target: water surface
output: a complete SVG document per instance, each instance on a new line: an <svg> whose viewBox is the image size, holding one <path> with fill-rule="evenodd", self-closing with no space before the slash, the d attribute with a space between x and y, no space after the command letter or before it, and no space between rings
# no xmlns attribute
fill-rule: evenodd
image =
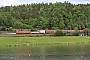
<svg viewBox="0 0 90 60"><path fill-rule="evenodd" d="M31 46L23 46L11 47L7 46L9 47L0 47L0 60L90 60L90 44L62 44L58 45L45 45L47 46L43 45L37 45L33 46L35 45Z"/></svg>

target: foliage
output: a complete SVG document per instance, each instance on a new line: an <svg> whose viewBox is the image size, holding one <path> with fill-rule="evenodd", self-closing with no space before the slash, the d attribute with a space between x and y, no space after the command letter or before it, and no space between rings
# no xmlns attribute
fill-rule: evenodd
<svg viewBox="0 0 90 60"><path fill-rule="evenodd" d="M74 33L73 32L73 36L79 36L80 33L77 31Z"/></svg>
<svg viewBox="0 0 90 60"><path fill-rule="evenodd" d="M66 36L66 33L64 33L60 30L58 30L55 32L55 36Z"/></svg>
<svg viewBox="0 0 90 60"><path fill-rule="evenodd" d="M0 27L0 31L7 31L7 28L5 26L1 26L3 27Z"/></svg>
<svg viewBox="0 0 90 60"><path fill-rule="evenodd" d="M5 26L7 28L12 27L14 29L33 29L31 30L36 29L61 29L59 30L64 29L71 30L75 29L75 30L79 29L79 30L83 29L88 28L90 29L90 4L79 4L75 5L70 3L71 2L67 2L61 3L62 2L57 2L55 3L37 3L39 4L35 3L29 4L24 5L26 4L15 6L10 6L0 7L0 26Z"/></svg>
<svg viewBox="0 0 90 60"><path fill-rule="evenodd" d="M6 30L8 31L12 31L13 30L12 27L10 27Z"/></svg>
<svg viewBox="0 0 90 60"><path fill-rule="evenodd" d="M85 28L84 30L84 34L87 35L89 35L90 37L90 29L89 28Z"/></svg>

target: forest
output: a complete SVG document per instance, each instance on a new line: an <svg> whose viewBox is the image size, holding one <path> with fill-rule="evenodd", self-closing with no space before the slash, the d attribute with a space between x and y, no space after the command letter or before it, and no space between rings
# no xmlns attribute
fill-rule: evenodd
<svg viewBox="0 0 90 60"><path fill-rule="evenodd" d="M50 29L54 30L58 29L63 30L61 29L67 30L71 30L76 29L74 30L78 29L76 30L86 29L86 28L90 29L90 4L86 3L88 4L80 4L74 5L76 4L71 4L70 2L66 1L64 3L60 2L52 3L39 3L25 4L14 6L11 5L11 6L0 7L0 28L7 28L11 29L9 28L16 29L29 29L33 30L38 29L36 30L45 29Z"/></svg>

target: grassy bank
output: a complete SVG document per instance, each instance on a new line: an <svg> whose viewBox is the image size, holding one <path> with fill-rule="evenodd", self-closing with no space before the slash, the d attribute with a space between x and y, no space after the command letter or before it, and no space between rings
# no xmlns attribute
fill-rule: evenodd
<svg viewBox="0 0 90 60"><path fill-rule="evenodd" d="M0 46L6 46L6 45L10 46L14 46L27 45L47 45L54 44L52 45L57 44L71 44L78 43L76 44L81 43L90 43L90 38L83 37L79 36L65 36L61 37L0 37Z"/></svg>

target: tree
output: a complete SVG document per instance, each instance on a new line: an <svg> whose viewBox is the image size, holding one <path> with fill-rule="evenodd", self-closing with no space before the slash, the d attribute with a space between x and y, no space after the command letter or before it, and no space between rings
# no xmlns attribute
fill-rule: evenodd
<svg viewBox="0 0 90 60"><path fill-rule="evenodd" d="M15 22L14 24L14 28L18 29L22 29L23 25L22 22Z"/></svg>
<svg viewBox="0 0 90 60"><path fill-rule="evenodd" d="M65 27L64 20L61 20L59 24L59 28L62 29L66 28Z"/></svg>
<svg viewBox="0 0 90 60"><path fill-rule="evenodd" d="M16 6L10 6L0 7L0 26L5 26L7 28L11 27L15 29L20 29L24 28L25 29L29 28L40 29L79 29L79 30L83 29L88 28L90 29L90 8L89 4L83 5L84 4L80 4L74 5L76 4L72 4L69 2L65 1L64 3L60 2L52 3L54 4L50 3L49 4L47 3L40 3L36 4L38 3L26 4L26 5L24 4Z"/></svg>
<svg viewBox="0 0 90 60"><path fill-rule="evenodd" d="M71 30L71 26L69 24L68 29L69 30Z"/></svg>
<svg viewBox="0 0 90 60"><path fill-rule="evenodd" d="M85 26L82 22L81 25L81 29L85 29Z"/></svg>

